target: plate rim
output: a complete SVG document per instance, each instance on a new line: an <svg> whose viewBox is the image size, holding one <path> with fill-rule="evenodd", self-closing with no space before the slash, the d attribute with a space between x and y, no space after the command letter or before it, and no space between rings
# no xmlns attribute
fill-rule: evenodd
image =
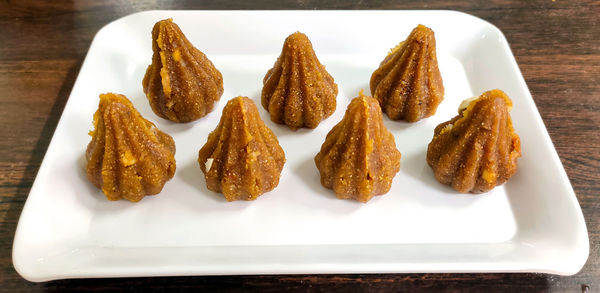
<svg viewBox="0 0 600 293"><path fill-rule="evenodd" d="M526 91L528 103L532 105L536 120L541 126L542 136L551 149L553 163L558 166L559 175L568 185L569 191L569 201L577 206L576 216L577 224L582 226L584 233L580 234L578 239L581 245L573 256L571 265L563 269L551 266L527 267L524 263L520 264L522 268L508 266L503 269L501 265L494 263L470 269L463 266L471 263L444 263L449 268L454 265L457 269L440 269L429 270L425 268L421 270L401 269L403 264L390 264L390 270L379 270L363 265L359 268L352 269L346 264L345 270L338 268L334 265L301 269L280 269L273 271L258 269L249 269L238 271L232 270L218 271L210 270L201 272L201 275L274 274L306 274L343 273L421 273L429 272L444 273L473 272L538 272L565 275L571 275L576 273L584 266L589 254L589 238L583 213L570 181L568 177L535 103L528 88L507 40L502 31L490 22L464 12L452 10L370 10L366 11L358 10L290 10L280 11L258 10L148 10L130 14L111 21L99 29L94 36L74 84L74 88L78 83L81 71L88 61L90 49L94 47L99 35L108 28L127 18L135 17L146 14L172 12L237 13L321 13L325 14L333 12L356 13L408 13L412 12L427 13L432 12L454 14L460 17L467 17L482 23L491 28L502 38L502 43L507 47L502 50L510 55L511 65L514 69L521 87ZM46 155L56 142L54 134L45 154L20 216L15 233L12 250L13 267L25 279L35 282L69 278L158 276L198 275L201 265L195 271L187 272L175 270L158 272L153 272L139 268L130 272L121 272L117 274L95 272L90 273L83 272L75 273L39 275L28 269L24 256L19 251L24 233L21 223L22 217L29 215L27 206L30 201L30 195L37 192L39 185L38 176L48 168L46 162ZM62 113L56 128L63 127L64 122ZM72 101L70 92L65 108ZM404 246L407 244L398 244L395 246Z"/></svg>

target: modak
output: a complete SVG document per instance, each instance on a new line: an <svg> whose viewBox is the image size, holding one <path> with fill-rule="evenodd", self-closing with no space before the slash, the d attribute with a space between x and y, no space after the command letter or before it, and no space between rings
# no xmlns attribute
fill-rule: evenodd
<svg viewBox="0 0 600 293"><path fill-rule="evenodd" d="M332 77L318 59L307 36L299 31L287 37L285 41L280 55L273 67L268 71L263 80L262 99L262 105L268 111L273 122L286 125L294 130L301 127L316 128L320 122L328 117L335 111L338 88Z"/></svg>
<svg viewBox="0 0 600 293"><path fill-rule="evenodd" d="M236 97L228 102L223 110L221 119L215 130L211 132L205 145L200 149L198 161L201 169L205 176L207 187L213 191L223 193L227 201L242 200L253 200L262 194L273 189L278 185L281 171L285 162L285 154L273 132L264 124L253 101L246 97Z"/></svg>
<svg viewBox="0 0 600 293"><path fill-rule="evenodd" d="M383 111L393 120L404 120L412 122L434 115L444 96L444 89L436 55L436 44L433 30L419 24L410 34L407 39L394 48L381 63L379 68L373 72L370 82L370 87L373 97L378 100Z"/></svg>
<svg viewBox="0 0 600 293"><path fill-rule="evenodd" d="M153 53L152 62L147 69L142 83L144 91L155 114L163 118L176 122L190 122L205 116L212 111L215 102L219 100L224 91L222 75L204 53L195 48L188 40L177 25L170 18L156 23L152 31L152 45Z"/></svg>
<svg viewBox="0 0 600 293"><path fill-rule="evenodd" d="M450 185L456 190L462 193L470 192L475 193L487 192L496 186L505 183L517 170L517 158L521 156L520 138L514 131L509 111L512 107L512 102L504 92L496 89L484 93L476 99L470 99L463 102L459 108L459 115L446 122L442 123L435 128L433 138L428 147L427 156L427 162L434 172L437 180L444 184Z"/></svg>
<svg viewBox="0 0 600 293"><path fill-rule="evenodd" d="M100 101L98 109L94 115L94 129L90 134L92 139L87 148L86 155L87 165L86 169L88 179L96 186L101 189L109 200L125 199L134 202L140 201L144 196L157 194L161 191L165 183L173 177L176 168L174 140L167 134L161 131L151 122L143 118L126 97L118 94L108 93L100 95Z"/></svg>
<svg viewBox="0 0 600 293"><path fill-rule="evenodd" d="M354 98L349 105L343 119L328 133L319 153L314 158L321 177L321 184L325 187L333 189L339 199L351 199L363 202L369 201L373 196L387 193L391 186L392 180L400 168L400 162L401 154L396 148L394 137L387 129L383 123L381 110L377 101L369 96L364 96L361 90L359 97Z"/></svg>

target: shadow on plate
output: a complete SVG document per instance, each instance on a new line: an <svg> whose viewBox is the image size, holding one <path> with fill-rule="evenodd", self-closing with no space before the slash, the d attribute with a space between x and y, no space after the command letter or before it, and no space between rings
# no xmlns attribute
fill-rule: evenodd
<svg viewBox="0 0 600 293"><path fill-rule="evenodd" d="M426 186L434 190L434 193L424 192L429 189L424 189L422 194L418 194L414 198L420 201L425 205L430 206L442 206L453 205L457 207L466 206L470 205L476 202L476 199L485 195L463 194L459 193L450 186L442 184L436 179L433 171L426 162L426 148L410 155L403 155L401 162L401 168L400 173L405 174L420 181Z"/></svg>
<svg viewBox="0 0 600 293"><path fill-rule="evenodd" d="M391 132L395 134L398 132L400 132L408 130L414 127L417 127L424 123L426 123L425 119L415 122L407 122L403 120L392 120L386 115L388 114L383 113L383 120L385 125L388 129Z"/></svg>
<svg viewBox="0 0 600 293"><path fill-rule="evenodd" d="M211 191L207 188L205 179L204 174L199 167L198 162L194 160L194 161L186 163L182 168L177 170L175 176L178 176L182 181L191 186L196 190L202 195L215 201L220 202L226 203L227 202L223 195L219 193Z"/></svg>
<svg viewBox="0 0 600 293"><path fill-rule="evenodd" d="M333 190L326 188L321 185L319 172L314 161L314 157L310 156L294 169L293 171L303 182L310 190L314 194L319 197L317 200L308 198L301 201L301 204L308 205L312 208L324 209L333 212L351 213L366 205L365 204L352 200L343 200L337 198ZM371 201L375 200L379 197L374 197Z"/></svg>
<svg viewBox="0 0 600 293"><path fill-rule="evenodd" d="M101 200L108 201L102 191L98 188L91 182L89 180L86 173L87 161L84 153L79 156L77 163L77 173L80 179L88 190L88 192L77 197L79 199L83 201L81 202L87 203L86 206L90 207L89 200L84 200L82 196L88 196L88 195L92 196L94 200Z"/></svg>

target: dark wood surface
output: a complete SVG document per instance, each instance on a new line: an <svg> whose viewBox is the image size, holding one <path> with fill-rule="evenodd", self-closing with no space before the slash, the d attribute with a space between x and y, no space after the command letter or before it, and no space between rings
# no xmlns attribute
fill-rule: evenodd
<svg viewBox="0 0 600 293"><path fill-rule="evenodd" d="M577 1L555 0L523 1L496 0L492 1L400 1L378 0L342 1L332 0L307 0L203 1L34 1L30 0L12 1L0 0L0 291L86 291L159 290L167 288L240 291L443 291L534 292L547 291L564 292L600 292L600 105L600 1ZM580 202L588 228L591 248L589 259L580 273L569 277L541 274L402 274L242 276L146 278L62 280L43 283L31 283L24 280L15 272L11 262L12 241L19 216L93 36L104 24L128 14L149 9L447 9L463 11L487 20L501 29L507 38Z"/></svg>

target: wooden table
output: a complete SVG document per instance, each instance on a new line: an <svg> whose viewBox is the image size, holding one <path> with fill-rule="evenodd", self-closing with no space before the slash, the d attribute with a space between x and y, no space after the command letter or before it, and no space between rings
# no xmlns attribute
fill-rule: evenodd
<svg viewBox="0 0 600 293"><path fill-rule="evenodd" d="M385 0L355 1L314 0L280 1L268 0L219 2L215 1L117 1L5 1L0 2L0 233L0 290L29 291L89 291L154 290L170 287L186 289L264 291L268 290L279 291L484 291L489 292L600 291L600 92L600 2L555 0L523 1L498 0L490 1L394 1ZM41 283L30 283L18 276L12 266L11 247L18 218L93 36L106 23L128 14L149 9L447 9L463 11L487 20L501 29L507 38L580 202L588 228L591 247L589 259L580 273L569 277L540 274L394 274L245 276L143 278L63 280Z"/></svg>

